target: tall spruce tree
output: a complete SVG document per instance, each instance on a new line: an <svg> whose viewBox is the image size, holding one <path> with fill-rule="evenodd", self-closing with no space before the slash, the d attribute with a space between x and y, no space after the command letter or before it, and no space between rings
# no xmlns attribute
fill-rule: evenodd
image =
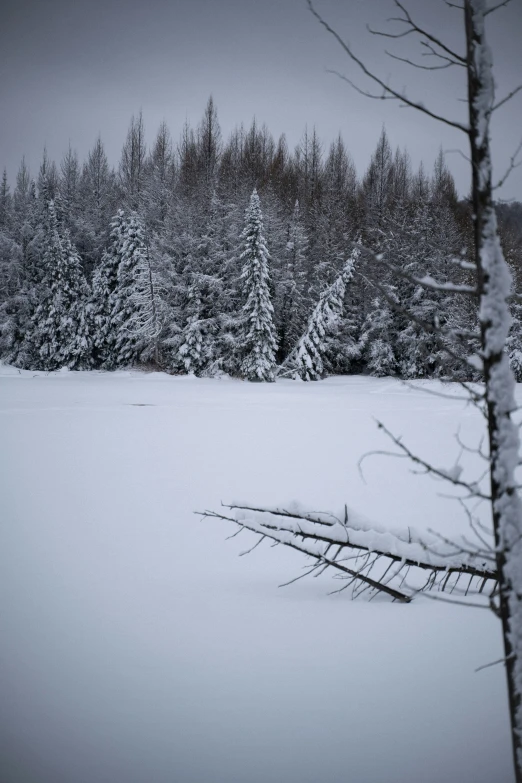
<svg viewBox="0 0 522 783"><path fill-rule="evenodd" d="M299 202L296 200L293 213L288 225L285 250L282 256L276 288L275 304L276 320L279 336L279 348L280 358L284 359L295 345L303 331L307 319L308 302L305 295L307 272L307 259L308 239L301 216Z"/></svg>
<svg viewBox="0 0 522 783"><path fill-rule="evenodd" d="M32 355L36 357L37 367L46 370L53 370L65 367L72 369L85 369L91 365L91 340L89 324L88 287L84 277L79 256L71 242L68 231L59 224L53 199L47 204L43 235L43 256L44 278L40 288L41 298L32 318L32 323L27 332L26 341L30 343Z"/></svg>
<svg viewBox="0 0 522 783"><path fill-rule="evenodd" d="M511 315L512 319L510 331L506 340L506 350L508 354L510 365L516 381L522 383L522 305L516 302L511 304Z"/></svg>
<svg viewBox="0 0 522 783"><path fill-rule="evenodd" d="M101 138L98 137L83 166L78 190L79 214L76 222L77 228L76 242L82 257L84 268L89 273L99 264L105 247L108 243L111 217L116 210L117 199L115 174L110 169Z"/></svg>
<svg viewBox="0 0 522 783"><path fill-rule="evenodd" d="M136 299L137 284L147 256L147 250L142 222L136 214L132 213L129 217L123 219L121 229L121 239L117 247L117 252L120 258L117 270L117 284L110 297L110 319L115 331L114 346L114 358L116 366L124 367L133 365L138 362L143 351L148 345L144 335L137 326L141 319L140 306Z"/></svg>
<svg viewBox="0 0 522 783"><path fill-rule="evenodd" d="M93 356L96 364L106 369L113 369L117 366L116 335L117 328L113 316L114 299L118 288L118 268L121 260L124 222L125 218L123 210L119 210L111 222L110 242L108 248L104 251L100 262L94 271L92 283L92 307L94 331L93 338Z"/></svg>
<svg viewBox="0 0 522 783"><path fill-rule="evenodd" d="M160 296L161 289L149 247L145 243L145 249L137 254L137 262L134 272L134 286L131 296L131 300L134 305L134 312L126 326L127 331L142 339L143 345L140 357L142 361L152 362L157 366L161 365L159 338L163 324L163 303Z"/></svg>
<svg viewBox="0 0 522 783"><path fill-rule="evenodd" d="M196 280L189 290L188 295L189 304L187 309L188 313L187 322L182 333L182 340L178 352L178 360L187 373L199 374L206 364L204 332L203 321L201 317L201 299Z"/></svg>
<svg viewBox="0 0 522 783"><path fill-rule="evenodd" d="M360 342L360 350L368 372L372 375L380 377L397 374L397 360L394 350L396 338L392 308L384 298L377 297L372 301L372 306L363 324ZM389 295L391 299L393 291L389 290Z"/></svg>
<svg viewBox="0 0 522 783"><path fill-rule="evenodd" d="M20 271L20 249L13 237L13 201L7 179L7 173L4 169L0 186L0 305L11 296L16 293L20 283L19 277Z"/></svg>
<svg viewBox="0 0 522 783"><path fill-rule="evenodd" d="M244 249L240 256L243 262L241 279L246 300L242 310L242 328L238 339L243 347L243 354L240 369L241 375L249 380L266 381L274 381L275 357L277 346L269 284L269 256L264 236L263 221L259 197L255 188L251 196L249 206L246 211L246 224L241 236L244 244Z"/></svg>
<svg viewBox="0 0 522 783"><path fill-rule="evenodd" d="M299 377L305 381L319 380L324 374L324 356L327 350L326 341L327 336L338 320L342 312L346 285L352 278L355 264L360 254L359 249L355 248L346 262L341 272L330 286L323 291L318 302L309 318L306 330L299 340L284 364L289 369L284 373L295 378Z"/></svg>

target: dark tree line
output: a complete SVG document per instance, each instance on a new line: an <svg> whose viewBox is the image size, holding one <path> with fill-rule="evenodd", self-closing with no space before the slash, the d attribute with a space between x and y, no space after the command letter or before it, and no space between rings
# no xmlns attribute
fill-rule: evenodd
<svg viewBox="0 0 522 783"><path fill-rule="evenodd" d="M309 379L328 373L364 372L408 378L462 376L460 357L469 353L465 335L475 327L476 312L469 300L418 284L429 279L469 282L464 261L473 238L470 204L459 199L441 150L430 174L413 170L406 150L392 150L384 128L365 174L359 178L341 136L325 151L315 132L306 131L296 150L290 151L283 136L276 142L265 126L240 127L223 141L212 97L196 130L186 125L176 146L163 123L150 149L146 144L143 117L132 117L117 171L110 168L100 138L82 165L71 148L58 166L45 155L35 181L22 160L12 193L5 172L0 185L0 355L3 360L30 369L121 367L150 364L175 372L207 374L223 371L249 378L270 381L280 364L287 375ZM516 203L497 206L504 250L516 281L522 268L522 206ZM513 324L507 347L515 374L522 381L521 315L519 304L513 304ZM346 280L346 265L357 246L356 264ZM452 344L440 338L445 324Z"/></svg>

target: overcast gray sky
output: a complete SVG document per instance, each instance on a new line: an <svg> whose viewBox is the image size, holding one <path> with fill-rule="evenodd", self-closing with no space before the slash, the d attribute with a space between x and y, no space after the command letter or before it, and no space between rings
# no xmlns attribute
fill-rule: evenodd
<svg viewBox="0 0 522 783"><path fill-rule="evenodd" d="M35 175L45 145L51 158L59 161L70 143L83 160L100 132L112 165L117 163L131 115L143 110L148 142L152 142L160 122L165 118L176 142L186 119L197 126L209 95L213 93L224 136L239 123L249 124L254 116L277 136L285 131L291 148L299 141L305 126L315 126L326 147L341 131L360 174L365 170L384 122L393 146L407 146L415 166L422 160L430 170L440 144L445 149L465 148L466 139L455 132L392 102L366 100L326 69L335 69L357 79L359 75L333 39L318 25L302 0L87 0L3 0L0 33L0 115L2 119L0 158L12 181L23 154ZM374 68L399 87L407 85L409 97L418 97L453 117L463 117L464 71L454 68L434 73L414 70L388 58L381 52L388 41L367 35L365 22L381 27L396 11L391 0L316 0L316 7ZM512 0L511 5L488 17L499 98L522 81L522 0ZM410 0L408 7L421 23L463 50L462 13L446 7L442 0ZM522 135L522 94L497 115L493 127L496 174L499 178ZM462 194L468 191L469 167L462 157L453 152L447 159ZM515 171L499 196L522 200L522 167ZM393 50L410 54L408 38Z"/></svg>

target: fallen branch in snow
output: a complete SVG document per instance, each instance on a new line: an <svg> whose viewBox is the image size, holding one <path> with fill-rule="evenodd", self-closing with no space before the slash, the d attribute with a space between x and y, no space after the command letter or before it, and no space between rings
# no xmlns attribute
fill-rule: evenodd
<svg viewBox="0 0 522 783"><path fill-rule="evenodd" d="M234 522L242 530L247 530L259 535L259 540L249 552L265 538L296 550L314 559L315 563L304 576L311 574L317 575L332 567L346 583L338 592L352 586L354 598L369 590L370 596L383 593L395 600L408 604L416 594L432 590L466 595L471 591L481 594L491 596L497 587L497 577L494 552L481 551L480 555L469 550L464 539L449 541L436 534L419 536L415 531L393 532L381 529L350 513L346 506L342 515L304 512L296 506L291 509L261 509L238 504L224 505L228 513L214 511L196 512L204 518L214 518ZM467 578L462 593L458 587L461 577ZM417 582L421 574L424 581Z"/></svg>

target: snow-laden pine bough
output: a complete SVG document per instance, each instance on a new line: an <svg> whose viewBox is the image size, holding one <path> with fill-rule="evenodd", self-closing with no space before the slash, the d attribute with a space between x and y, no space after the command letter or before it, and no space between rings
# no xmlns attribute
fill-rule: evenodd
<svg viewBox="0 0 522 783"><path fill-rule="evenodd" d="M360 246L355 246L341 271L332 284L322 292L318 302L310 315L305 331L293 349L278 369L277 373L279 377L300 378L307 381L320 379L324 374L323 358L326 350L325 339L343 312L343 301L347 284L353 277L355 265L361 253Z"/></svg>
<svg viewBox="0 0 522 783"><path fill-rule="evenodd" d="M304 554L312 561L302 574L284 584L290 584L305 576L317 576L330 569L343 583L334 593L350 588L354 597L382 594L393 600L408 603L418 593L446 593L454 599L471 594L493 599L497 590L497 576L495 554L484 539L471 542L465 537L450 540L434 533L419 533L412 528L402 531L390 531L372 523L345 507L341 514L308 512L295 503L286 508L256 508L243 504L224 505L222 511L197 512L200 516L233 522L239 528L233 536L243 531L249 531L257 535L257 541L241 554L249 553L266 539L273 544L287 546Z"/></svg>

